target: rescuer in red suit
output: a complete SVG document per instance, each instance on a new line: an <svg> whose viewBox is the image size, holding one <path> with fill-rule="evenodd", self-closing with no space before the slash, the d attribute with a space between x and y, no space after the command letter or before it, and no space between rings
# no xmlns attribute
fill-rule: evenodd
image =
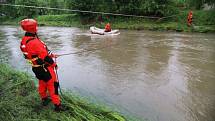
<svg viewBox="0 0 215 121"><path fill-rule="evenodd" d="M193 12L191 11L189 11L187 19L187 25L190 26L192 25L193 19Z"/></svg>
<svg viewBox="0 0 215 121"><path fill-rule="evenodd" d="M56 76L55 70L54 70L57 66L53 59L53 58L57 56L53 54L48 49L44 42L43 42L38 38L37 33L37 29L38 25L36 20L32 19L25 19L20 22L20 23L23 30L26 31L25 35L22 39L21 43L20 48L24 55L25 59L29 60L31 62L33 71L39 81L38 91L40 95L42 102L44 106L48 105L48 104L51 100L55 107L55 111L61 111L61 105L60 98L58 94L58 91L59 83ZM49 95L48 97L47 92L48 90Z"/></svg>
<svg viewBox="0 0 215 121"><path fill-rule="evenodd" d="M110 23L107 23L105 26L105 32L110 32L111 31L111 27Z"/></svg>

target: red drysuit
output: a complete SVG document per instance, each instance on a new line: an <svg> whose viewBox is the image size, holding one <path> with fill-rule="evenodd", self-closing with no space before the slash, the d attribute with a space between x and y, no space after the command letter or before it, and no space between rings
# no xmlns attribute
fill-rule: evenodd
<svg viewBox="0 0 215 121"><path fill-rule="evenodd" d="M56 78L55 68L56 64L53 60L52 58L52 54L49 54L49 50L48 50L46 45L37 37L36 33L32 33L26 32L25 36L22 39L21 43L20 48L24 55L26 59L28 59L32 64L32 69L36 76L39 80L39 85L38 90L41 97L43 99L47 98L47 89L50 97L54 105L60 105L60 99L58 93L58 89L59 83Z"/></svg>

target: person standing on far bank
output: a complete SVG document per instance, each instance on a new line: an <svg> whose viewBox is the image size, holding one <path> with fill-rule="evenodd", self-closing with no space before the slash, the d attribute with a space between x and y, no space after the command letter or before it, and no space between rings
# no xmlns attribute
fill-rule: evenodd
<svg viewBox="0 0 215 121"><path fill-rule="evenodd" d="M187 24L189 27L192 26L193 18L193 12L191 11L189 11L187 19Z"/></svg>

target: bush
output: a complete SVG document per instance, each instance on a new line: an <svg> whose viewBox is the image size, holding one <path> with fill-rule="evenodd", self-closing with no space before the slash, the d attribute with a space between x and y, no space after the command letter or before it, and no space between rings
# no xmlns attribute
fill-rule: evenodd
<svg viewBox="0 0 215 121"><path fill-rule="evenodd" d="M193 11L193 24L198 26L205 25L214 25L215 23L215 10L204 11L200 11L201 10L197 11ZM182 11L178 17L179 22L182 23L187 23L187 16L189 11Z"/></svg>

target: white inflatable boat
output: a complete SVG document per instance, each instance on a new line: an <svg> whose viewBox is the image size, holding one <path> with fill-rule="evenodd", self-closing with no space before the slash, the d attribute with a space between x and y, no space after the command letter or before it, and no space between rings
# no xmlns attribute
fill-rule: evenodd
<svg viewBox="0 0 215 121"><path fill-rule="evenodd" d="M91 29L90 30L92 34L106 35L119 35L120 34L119 30L113 30L109 32L105 32L104 29L97 28L93 26L89 28Z"/></svg>

